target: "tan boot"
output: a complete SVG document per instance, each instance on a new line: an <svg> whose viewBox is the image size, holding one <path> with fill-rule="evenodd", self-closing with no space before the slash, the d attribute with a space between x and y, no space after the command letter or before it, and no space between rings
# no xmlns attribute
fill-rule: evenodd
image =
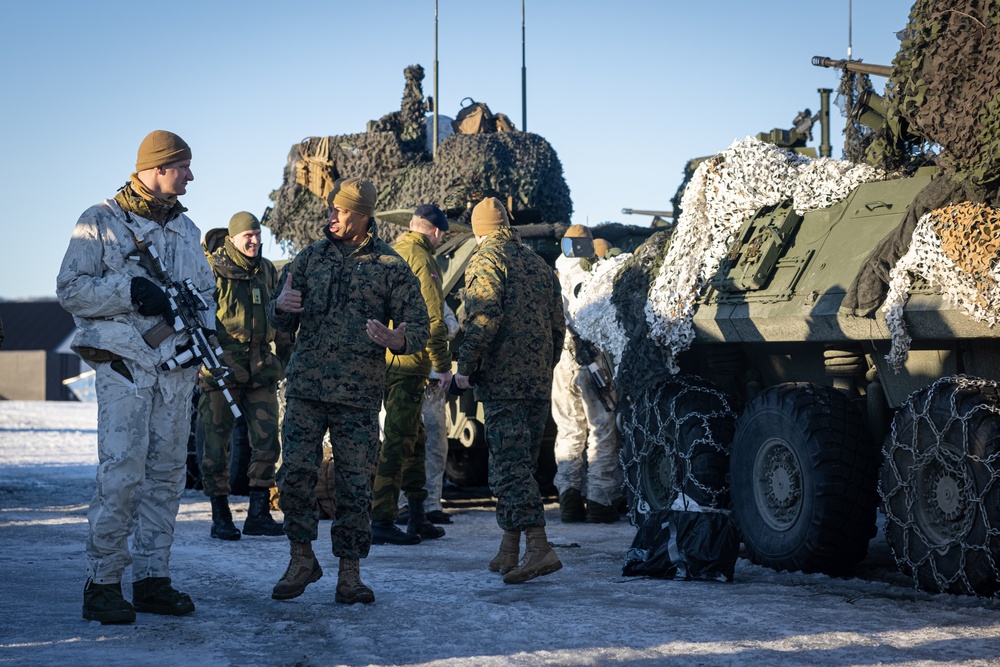
<svg viewBox="0 0 1000 667"><path fill-rule="evenodd" d="M540 526L525 528L526 546L525 553L520 565L504 575L503 581L507 584L521 583L534 578L550 574L562 568L562 564L555 552L548 543L544 527Z"/></svg>
<svg viewBox="0 0 1000 667"><path fill-rule="evenodd" d="M360 580L359 559L340 558L340 563L335 598L335 602L349 604L359 603L372 604L375 599L373 591Z"/></svg>
<svg viewBox="0 0 1000 667"><path fill-rule="evenodd" d="M505 530L503 535L498 553L489 563L489 571L505 574L517 567L518 561L520 538L520 530Z"/></svg>
<svg viewBox="0 0 1000 667"><path fill-rule="evenodd" d="M287 569L283 576L274 587L272 593L272 598L279 600L291 599L297 597L303 593L307 585L319 580L323 574L319 563L315 556L310 542L290 542L290 550L291 558Z"/></svg>

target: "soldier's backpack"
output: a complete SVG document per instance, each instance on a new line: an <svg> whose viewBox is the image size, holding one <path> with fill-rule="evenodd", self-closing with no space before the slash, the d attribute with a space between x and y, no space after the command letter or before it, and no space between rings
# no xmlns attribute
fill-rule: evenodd
<svg viewBox="0 0 1000 667"><path fill-rule="evenodd" d="M452 126L456 134L477 134L492 133L497 131L495 117L485 103L476 102L471 98L467 97L462 100L463 106L452 122ZM467 99L469 104L465 105Z"/></svg>

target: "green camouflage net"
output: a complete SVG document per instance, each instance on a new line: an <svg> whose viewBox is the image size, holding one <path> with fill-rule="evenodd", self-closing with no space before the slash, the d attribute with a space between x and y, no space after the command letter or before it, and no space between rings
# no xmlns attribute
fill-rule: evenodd
<svg viewBox="0 0 1000 667"><path fill-rule="evenodd" d="M422 203L436 203L453 219L486 196L495 196L510 205L515 224L567 222L572 215L572 203L559 158L549 143L538 135L519 131L472 135L453 134L440 142L435 159L427 153L425 107L421 85L424 70L418 66L406 68L406 83L401 109L370 124L367 133L308 138L290 149L281 187L270 194L274 204L264 222L286 249L296 251L321 238L327 215L326 197L338 177L360 177L372 181L378 192L377 211L411 209Z"/></svg>
<svg viewBox="0 0 1000 667"><path fill-rule="evenodd" d="M886 517L885 533L900 571L912 575L915 587L930 591L988 596L997 594L1000 584L1000 459L1000 397L996 382L957 376L943 378L911 396L897 414L883 449L884 461L879 488Z"/></svg>
<svg viewBox="0 0 1000 667"><path fill-rule="evenodd" d="M869 162L890 168L897 157L907 129L940 146L939 163L946 173L958 181L978 187L995 183L1000 176L1000 25L1000 3L977 0L918 0L913 6L900 48L894 61L886 99L887 126L895 129L894 137L880 131L868 152Z"/></svg>

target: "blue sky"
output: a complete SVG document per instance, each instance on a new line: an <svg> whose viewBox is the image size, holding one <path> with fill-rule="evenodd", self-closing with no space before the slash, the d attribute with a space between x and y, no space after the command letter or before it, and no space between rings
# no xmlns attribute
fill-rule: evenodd
<svg viewBox="0 0 1000 667"><path fill-rule="evenodd" d="M5 3L0 13L0 78L4 101L0 108L0 178L4 215L0 262L0 299L53 297L57 271L75 222L84 209L112 195L133 170L138 143L152 129L174 130L192 146L194 179L182 201L202 231L222 226L240 209L260 215L280 182L289 149L305 137L362 132L369 121L399 108L406 65L425 66L424 94L433 93L434 0L311 0L143 3L96 0L23 0ZM559 154L574 203L573 223L594 224L610 220L647 225L648 218L621 215L621 208L668 208L688 158L723 151L733 140L777 127L787 128L798 110L819 108L818 87L837 88L837 73L810 65L813 54L844 58L848 40L848 0L821 3L784 0L686 2L623 0L526 0L527 129L546 138ZM521 0L439 0L439 109L453 116L465 96L483 101L521 126ZM853 5L853 55L871 63L890 64L899 44L894 33L904 27L911 3L874 0ZM839 158L843 120L834 108L833 155ZM279 259L282 250L265 234L264 255Z"/></svg>

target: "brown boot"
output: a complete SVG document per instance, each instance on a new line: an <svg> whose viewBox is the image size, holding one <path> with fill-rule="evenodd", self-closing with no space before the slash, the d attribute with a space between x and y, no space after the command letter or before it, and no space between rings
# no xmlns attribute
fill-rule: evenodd
<svg viewBox="0 0 1000 667"><path fill-rule="evenodd" d="M521 564L504 575L503 581L507 584L521 583L534 578L550 574L562 568L562 564L555 552L548 543L544 527L540 526L525 528L526 548Z"/></svg>
<svg viewBox="0 0 1000 667"><path fill-rule="evenodd" d="M359 559L345 558L341 557L340 561L337 586L334 600L338 603L352 604L357 603L373 603L375 599L373 591L360 580Z"/></svg>
<svg viewBox="0 0 1000 667"><path fill-rule="evenodd" d="M516 568L518 563L520 536L520 530L505 530L503 535L498 553L489 563L489 571L504 574Z"/></svg>
<svg viewBox="0 0 1000 667"><path fill-rule="evenodd" d="M322 571L319 563L315 556L310 542L290 542L291 559L287 569L283 576L274 587L272 593L272 598L279 600L291 599L297 597L303 593L307 585L319 580L322 576Z"/></svg>

